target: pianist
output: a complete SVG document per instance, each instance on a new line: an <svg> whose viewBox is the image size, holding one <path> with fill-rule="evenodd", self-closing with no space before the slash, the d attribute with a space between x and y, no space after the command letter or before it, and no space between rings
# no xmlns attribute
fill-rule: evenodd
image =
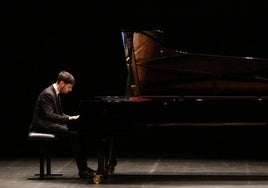
<svg viewBox="0 0 268 188"><path fill-rule="evenodd" d="M62 139L66 139L70 141L71 146L79 172L79 178L90 178L94 175L95 171L87 166L87 159L86 152L84 152L82 142L80 142L81 138L79 132L75 129L70 129L70 123L76 121L80 116L71 116L64 114L62 108L59 96L62 94L66 94L72 91L72 89L75 83L75 78L70 72L62 71L58 74L56 82L50 85L42 91L39 95L37 99L31 124L29 128L29 132L53 133L58 137Z"/></svg>

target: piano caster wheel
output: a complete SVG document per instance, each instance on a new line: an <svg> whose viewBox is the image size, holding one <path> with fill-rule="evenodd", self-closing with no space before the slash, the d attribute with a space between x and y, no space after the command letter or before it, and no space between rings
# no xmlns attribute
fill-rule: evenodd
<svg viewBox="0 0 268 188"><path fill-rule="evenodd" d="M100 174L98 174L94 176L93 181L94 184L99 184L100 183L102 179L102 175Z"/></svg>

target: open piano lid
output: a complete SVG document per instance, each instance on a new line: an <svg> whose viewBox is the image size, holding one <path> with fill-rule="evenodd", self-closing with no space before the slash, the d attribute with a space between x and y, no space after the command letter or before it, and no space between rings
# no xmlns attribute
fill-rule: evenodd
<svg viewBox="0 0 268 188"><path fill-rule="evenodd" d="M166 41L165 32L156 30L154 31L122 31L122 35L128 69L127 87L126 98L130 101L133 97L146 98L156 98L160 97L179 98L219 98L256 98L260 99L268 96L268 60L263 58L217 55L193 53L182 51L173 47Z"/></svg>

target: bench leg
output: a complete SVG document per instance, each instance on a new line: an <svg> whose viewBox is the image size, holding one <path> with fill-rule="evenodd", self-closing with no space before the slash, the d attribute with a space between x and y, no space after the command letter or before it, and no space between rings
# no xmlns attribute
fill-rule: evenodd
<svg viewBox="0 0 268 188"><path fill-rule="evenodd" d="M34 175L39 177L35 178L27 178L30 180L41 180L54 179L56 178L52 176L61 176L64 174L52 174L51 171L51 159L48 153L45 148L46 147L44 142L41 142L40 147L40 151L39 168L39 174L36 174ZM45 164L46 166L46 174L45 171Z"/></svg>

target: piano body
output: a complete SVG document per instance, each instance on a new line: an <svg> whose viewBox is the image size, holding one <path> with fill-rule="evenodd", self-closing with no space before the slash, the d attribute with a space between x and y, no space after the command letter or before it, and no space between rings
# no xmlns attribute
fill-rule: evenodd
<svg viewBox="0 0 268 188"><path fill-rule="evenodd" d="M267 122L268 102L268 60L263 58L232 56L192 53L179 50L173 47L166 42L165 33L158 30L142 31L122 31L122 40L126 59L125 62L128 70L128 74L126 82L126 92L124 96L98 96L94 99L85 100L81 100L80 107L81 118L89 125L91 130L95 129L107 143L107 150L103 150L99 158L99 174L105 175L108 171L113 172L116 163L112 156L113 150L113 137L118 133L130 132L142 129L147 131L154 130L155 127L161 128L183 126L266 126ZM101 180L94 180L98 183Z"/></svg>

